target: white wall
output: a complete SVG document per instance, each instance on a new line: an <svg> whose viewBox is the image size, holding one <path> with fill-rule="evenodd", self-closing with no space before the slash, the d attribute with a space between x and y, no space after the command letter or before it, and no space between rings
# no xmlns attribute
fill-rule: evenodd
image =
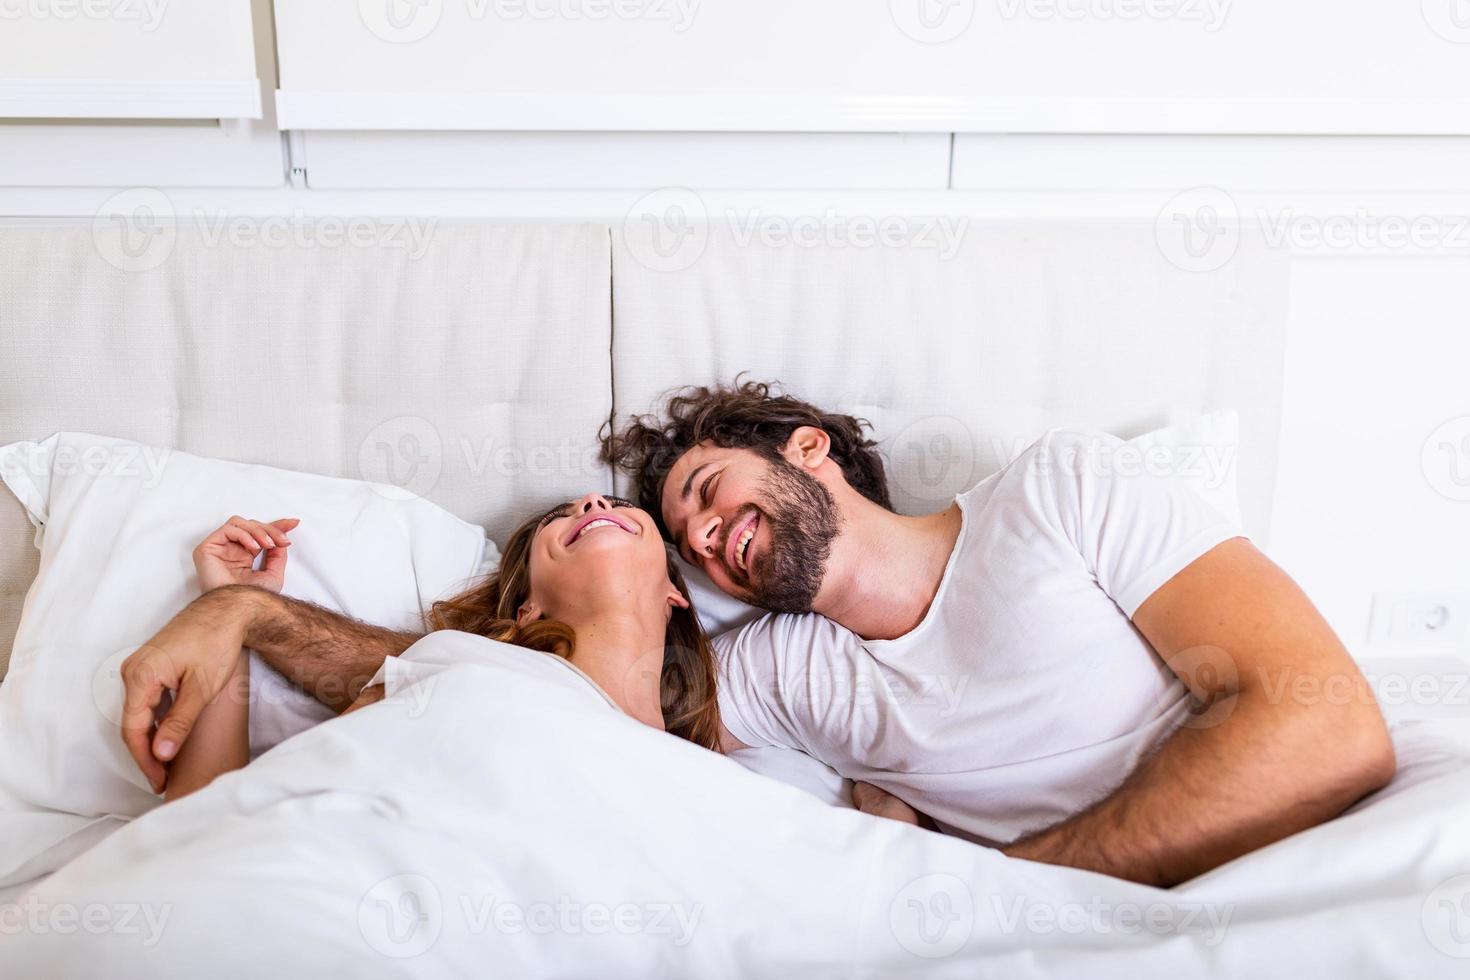
<svg viewBox="0 0 1470 980"><path fill-rule="evenodd" d="M1470 502L1452 497L1456 464L1462 479L1470 476L1470 443L1462 444L1453 457L1435 445L1425 466L1423 447L1445 422L1459 418L1467 423L1457 436L1470 432L1470 228L1464 215L1453 220L1465 240L1458 257L1418 258L1381 251L1376 255L1305 258L1295 263L1288 337L1283 437L1272 541L1273 555L1301 581L1342 635L1363 651L1374 591L1470 585Z"/></svg>
<svg viewBox="0 0 1470 980"><path fill-rule="evenodd" d="M18 0L0 0L0 61L7 75L130 72L153 78L256 78L263 118L246 124L118 125L0 124L0 216L95 215L122 187L164 187L177 214L484 217L621 220L651 185L699 186L710 205L793 215L949 214L982 217L1155 218L1203 187L1225 188L1232 217L1275 224L1298 255L1290 305L1282 454L1270 551L1302 582L1357 653L1366 655L1369 606L1376 590L1470 586L1470 502L1457 501L1456 464L1470 477L1470 440L1444 429L1426 467L1423 446L1445 421L1470 417L1470 229L1470 138L1421 134L1470 132L1470 26L1452 18L1457 0L1383 0L1346 7L1328 0L994 0L819 0L690 0L624 8L694 13L690 22L498 15L494 0L425 0L436 21L420 39L384 38L364 14L390 4L280 0L254 0L252 60L201 26L238 16L243 0L171 1L159 29L194 37L169 55L158 38L131 38L113 24L13 23ZM605 128L623 105L661 117L675 133L364 132L323 129L282 134L274 112L278 23L284 92L326 97L314 111L339 113L335 95L367 96L347 108L410 125L446 89L554 110L530 127ZM821 116L847 132L702 133L712 105L748 128L778 130ZM947 41L915 20L920 5L970 19ZM1383 220L1428 223L1430 242L1385 242ZM1099 135L1144 120L1146 132L1214 131L1230 135ZM888 125L864 131L857 124L892 110ZM974 132L945 127L945 114L974 123ZM1347 233L1341 245L1314 239L1323 230Z"/></svg>
<svg viewBox="0 0 1470 980"><path fill-rule="evenodd" d="M1333 0L869 0L435 0L364 6L277 0L283 116L290 127L411 128L432 117L434 127L682 129L838 129L924 126L938 130L1172 132L1227 128L1237 132L1421 132L1464 131L1470 66L1461 44L1470 34L1452 18L1455 0L1384 0L1347 6Z"/></svg>
<svg viewBox="0 0 1470 980"><path fill-rule="evenodd" d="M56 78L114 80L238 80L255 78L250 0L52 0L0 0L0 60L5 78Z"/></svg>
<svg viewBox="0 0 1470 980"><path fill-rule="evenodd" d="M263 109L257 73L251 0L215 0L183 4L176 0L0 0L0 118L137 119L259 119ZM269 8L254 0L267 14Z"/></svg>

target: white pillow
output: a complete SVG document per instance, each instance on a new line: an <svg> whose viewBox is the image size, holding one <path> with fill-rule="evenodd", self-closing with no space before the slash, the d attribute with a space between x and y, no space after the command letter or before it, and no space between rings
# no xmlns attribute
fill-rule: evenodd
<svg viewBox="0 0 1470 980"><path fill-rule="evenodd" d="M1237 466L1239 451L1239 419L1236 410L1219 410L1144 434L1128 441L1129 446L1139 449L1144 472L1160 471L1190 485L1237 528L1243 526L1237 487Z"/></svg>
<svg viewBox="0 0 1470 980"><path fill-rule="evenodd" d="M1222 410L1200 416L1141 435L1127 442L1138 450L1139 466L1156 467L1194 486L1221 514L1239 527L1241 522L1236 475L1239 435L1238 414L1233 410ZM679 562L700 620L708 635L712 637L737 629L764 615L764 611L725 594L699 569L680 558Z"/></svg>
<svg viewBox="0 0 1470 980"><path fill-rule="evenodd" d="M670 547L670 553L674 555L685 579L697 616L707 635L712 638L726 632L738 629L764 615L765 611L722 592L698 566L690 565Z"/></svg>
<svg viewBox="0 0 1470 980"><path fill-rule="evenodd" d="M200 593L190 554L197 542L233 514L264 520L297 516L283 592L369 622L394 628L419 629L426 606L492 568L498 556L481 529L395 487L211 459L99 436L63 432L40 443L20 442L0 448L0 478L19 498L37 529L40 570L26 597L8 673L0 697L0 882L38 854L103 815L137 817L159 803L120 740L121 661ZM258 752L331 714L253 658L252 667L252 750Z"/></svg>

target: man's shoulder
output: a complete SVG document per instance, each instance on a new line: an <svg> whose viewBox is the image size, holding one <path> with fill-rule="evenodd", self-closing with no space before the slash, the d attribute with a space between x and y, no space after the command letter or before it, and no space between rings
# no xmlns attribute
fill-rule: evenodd
<svg viewBox="0 0 1470 980"><path fill-rule="evenodd" d="M999 499L1001 503L1034 507L1051 498L1059 487L1090 473L1107 471L1109 462L1125 442L1117 437L1100 431L1075 428L1053 428L1018 452L1003 468L960 495L960 502L970 510L982 503Z"/></svg>
<svg viewBox="0 0 1470 980"><path fill-rule="evenodd" d="M855 646L861 642L856 634L832 620L819 614L768 613L747 624L717 636L712 642L716 656L723 662L730 659L753 660L776 660L788 656L806 658L815 648L840 649Z"/></svg>
<svg viewBox="0 0 1470 980"><path fill-rule="evenodd" d="M1101 431L1078 428L1056 427L1049 430L1015 456L1007 469L1022 469L1047 468L1084 456L1113 450L1124 443L1122 439Z"/></svg>

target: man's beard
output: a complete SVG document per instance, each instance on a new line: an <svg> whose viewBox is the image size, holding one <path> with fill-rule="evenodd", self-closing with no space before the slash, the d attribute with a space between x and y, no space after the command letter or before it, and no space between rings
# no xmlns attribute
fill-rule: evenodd
<svg viewBox="0 0 1470 980"><path fill-rule="evenodd" d="M768 458L770 470L761 483L762 517L768 524L769 546L759 565L759 580L751 579L750 602L771 611L801 614L810 612L825 576L833 542L841 526L833 494L818 480L773 452Z"/></svg>

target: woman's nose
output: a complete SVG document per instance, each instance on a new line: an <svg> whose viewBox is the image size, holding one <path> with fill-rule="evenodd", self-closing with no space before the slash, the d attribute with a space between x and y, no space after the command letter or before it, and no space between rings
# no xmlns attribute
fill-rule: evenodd
<svg viewBox="0 0 1470 980"><path fill-rule="evenodd" d="M611 504L600 493L592 492L586 495L577 502L576 511L583 514L598 510L611 510Z"/></svg>

